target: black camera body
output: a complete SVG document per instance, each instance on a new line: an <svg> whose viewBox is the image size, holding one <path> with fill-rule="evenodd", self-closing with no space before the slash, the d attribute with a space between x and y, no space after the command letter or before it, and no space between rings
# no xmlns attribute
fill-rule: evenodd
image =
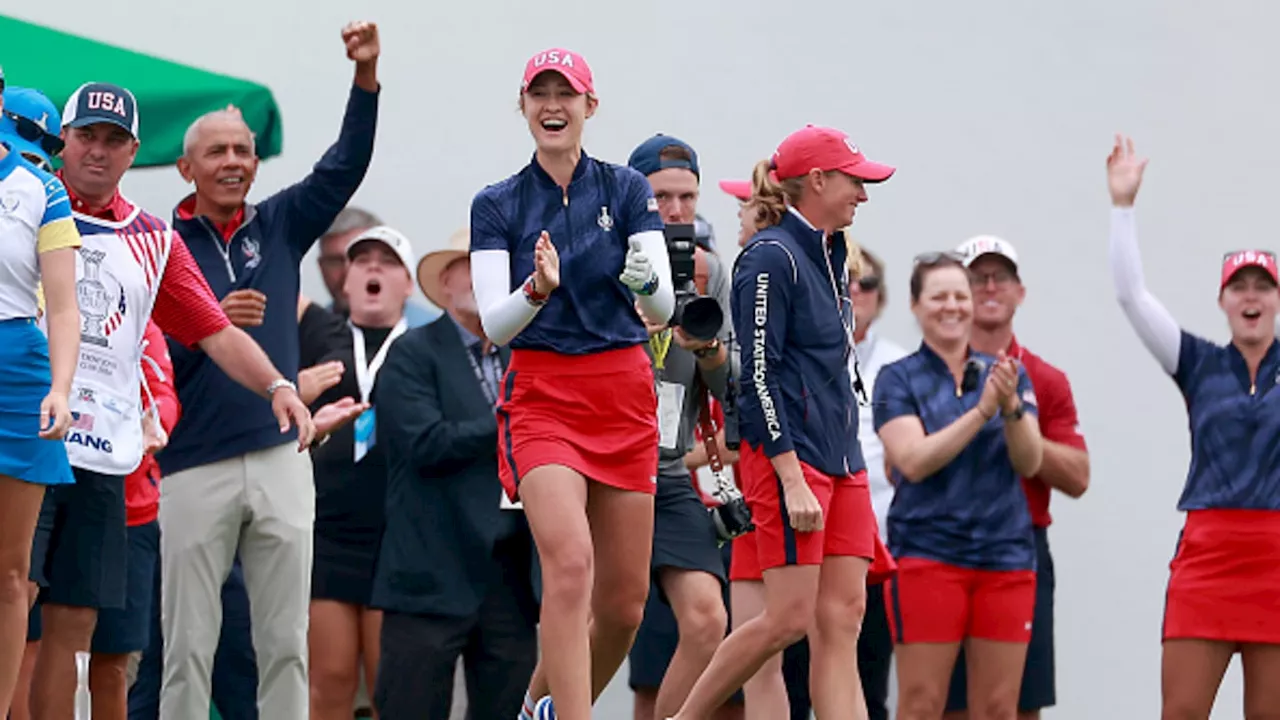
<svg viewBox="0 0 1280 720"><path fill-rule="evenodd" d="M675 296L675 306L670 325L681 329L684 334L691 338L702 341L710 341L718 335L724 320L724 311L715 299L699 295L695 282L695 262L694 257L697 247L695 224L669 224L663 229L671 268L673 288Z"/></svg>

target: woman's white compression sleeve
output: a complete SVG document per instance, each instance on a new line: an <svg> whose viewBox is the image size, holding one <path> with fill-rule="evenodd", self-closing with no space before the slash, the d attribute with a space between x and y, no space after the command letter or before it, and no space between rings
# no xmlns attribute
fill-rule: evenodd
<svg viewBox="0 0 1280 720"><path fill-rule="evenodd" d="M628 238L628 245L634 240L639 242L641 250L649 260L659 279L657 288L651 296L636 295L642 313L652 322L662 324L669 322L674 311L675 299L670 262L667 250L665 235L662 231L651 230L634 234Z"/></svg>
<svg viewBox="0 0 1280 720"><path fill-rule="evenodd" d="M509 253L504 250L481 250L470 253L473 291L479 309L481 324L489 341L500 346L505 346L530 323L541 307L529 304L520 286L513 291L509 290L511 284Z"/></svg>
<svg viewBox="0 0 1280 720"><path fill-rule="evenodd" d="M1133 208L1112 208L1110 231L1110 261L1115 291L1121 307L1143 343L1167 373L1173 374L1177 368L1181 344L1181 331L1177 323L1165 307L1146 289L1136 234L1136 226Z"/></svg>

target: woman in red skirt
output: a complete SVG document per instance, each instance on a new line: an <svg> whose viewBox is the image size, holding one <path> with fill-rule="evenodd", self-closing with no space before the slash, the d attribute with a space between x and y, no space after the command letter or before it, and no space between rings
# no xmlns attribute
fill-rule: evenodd
<svg viewBox="0 0 1280 720"><path fill-rule="evenodd" d="M487 339L513 349L497 405L500 475L509 498L522 501L539 552L543 582L541 618L542 654L520 717L590 720L591 705L625 659L643 615L648 590L655 484L658 457L657 398L649 359L643 347L649 337L636 307L653 323L667 324L675 304L661 217L647 180L636 171L588 157L581 145L583 126L599 106L590 69L580 54L555 48L537 54L526 63L519 103L537 147L532 161L518 173L479 192L471 208L471 250L473 285Z"/></svg>
<svg viewBox="0 0 1280 720"><path fill-rule="evenodd" d="M1270 250L1231 251L1223 258L1218 304L1227 316L1232 341L1223 346L1183 331L1165 308L1145 288L1136 236L1133 206L1147 161L1134 156L1132 141L1118 136L1107 163L1112 210L1110 248L1113 277L1120 304L1146 347L1177 384L1187 404L1191 434L1191 465L1178 508L1187 515L1170 568L1163 631L1162 688L1164 718L1208 718L1223 676L1233 654L1241 652L1244 675L1244 717L1276 717L1280 709L1280 623L1280 437L1280 344L1276 340L1276 320L1280 305L1276 257Z"/></svg>

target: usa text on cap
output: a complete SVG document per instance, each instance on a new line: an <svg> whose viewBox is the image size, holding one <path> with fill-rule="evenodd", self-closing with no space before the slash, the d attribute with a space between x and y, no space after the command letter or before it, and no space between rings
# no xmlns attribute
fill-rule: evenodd
<svg viewBox="0 0 1280 720"><path fill-rule="evenodd" d="M803 176L815 169L825 172L838 171L866 182L882 182L894 174L896 168L867 160L858 147L850 141L846 134L836 129L808 125L784 139L777 149L772 160L777 179L782 180Z"/></svg>
<svg viewBox="0 0 1280 720"><path fill-rule="evenodd" d="M582 56L572 51L561 48L553 48L538 53L532 56L526 64L521 87L522 92L528 89L535 78L543 72L555 72L563 76L577 93L594 93L593 76L589 66Z"/></svg>
<svg viewBox="0 0 1280 720"><path fill-rule="evenodd" d="M664 169L672 168L687 169L700 179L700 173L697 154L688 144L674 137L658 134L635 147L628 160L627 165L646 176ZM687 153L690 159L662 157L663 150L672 147L680 148Z"/></svg>
<svg viewBox="0 0 1280 720"><path fill-rule="evenodd" d="M119 86L108 83L91 82L83 85L72 94L65 105L62 118L64 127L79 128L101 123L113 124L128 131L134 138L138 138L139 122L136 100L131 92Z"/></svg>
<svg viewBox="0 0 1280 720"><path fill-rule="evenodd" d="M1274 252L1262 250L1242 250L1225 254L1223 261L1220 285L1220 290L1224 288L1237 273L1247 268L1254 267L1261 269L1275 282L1280 283L1280 276L1277 271L1277 261Z"/></svg>
<svg viewBox="0 0 1280 720"><path fill-rule="evenodd" d="M1016 272L1018 265L1017 253L1011 243L995 236L982 235L971 238L960 245L956 250L964 259L963 261L966 267L971 266L979 257L990 254L999 256L1006 260L1012 266Z"/></svg>

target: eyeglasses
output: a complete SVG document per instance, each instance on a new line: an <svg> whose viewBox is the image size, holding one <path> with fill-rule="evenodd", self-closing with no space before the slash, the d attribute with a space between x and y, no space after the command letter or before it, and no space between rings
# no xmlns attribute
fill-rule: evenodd
<svg viewBox="0 0 1280 720"><path fill-rule="evenodd" d="M56 135L48 132L35 121L7 110L3 114L15 123L18 135L29 142L38 142L43 150L51 157L57 156L63 149L65 145L64 141Z"/></svg>
<svg viewBox="0 0 1280 720"><path fill-rule="evenodd" d="M857 283L858 289L862 292L873 292L879 289L882 280L877 276L873 275L867 275L858 278Z"/></svg>
<svg viewBox="0 0 1280 720"><path fill-rule="evenodd" d="M978 288L985 287L992 281L998 287L1004 287L1012 283L1016 278L1016 274L1006 269L1000 269L995 271L983 273L971 272L970 275L971 285Z"/></svg>
<svg viewBox="0 0 1280 720"><path fill-rule="evenodd" d="M928 252L917 255L913 260L913 265L923 265L927 266L936 265L945 262L955 262L963 265L965 256L959 253L952 251L944 252Z"/></svg>

